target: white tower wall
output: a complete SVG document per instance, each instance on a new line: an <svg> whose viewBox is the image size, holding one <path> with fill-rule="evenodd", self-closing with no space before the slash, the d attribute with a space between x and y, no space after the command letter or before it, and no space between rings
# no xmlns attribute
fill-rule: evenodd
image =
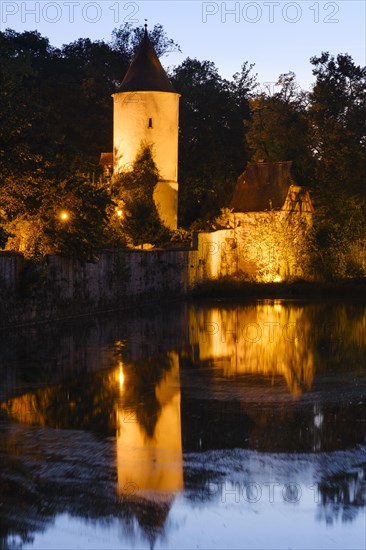
<svg viewBox="0 0 366 550"><path fill-rule="evenodd" d="M114 173L119 173L130 170L142 143L151 146L154 160L160 175L160 179L154 191L154 199L162 222L169 228L176 229L177 225L178 183L178 144L179 94L170 92L148 91L134 91L132 92L120 92L113 95L114 101Z"/></svg>

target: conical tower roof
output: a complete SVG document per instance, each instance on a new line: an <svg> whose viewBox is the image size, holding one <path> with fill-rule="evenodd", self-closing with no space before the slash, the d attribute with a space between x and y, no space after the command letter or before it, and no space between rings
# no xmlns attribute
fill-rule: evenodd
<svg viewBox="0 0 366 550"><path fill-rule="evenodd" d="M169 80L167 75L160 62L152 44L148 36L147 30L145 25L145 30L143 38L138 48L130 66L117 92L150 91L156 91L177 93Z"/></svg>

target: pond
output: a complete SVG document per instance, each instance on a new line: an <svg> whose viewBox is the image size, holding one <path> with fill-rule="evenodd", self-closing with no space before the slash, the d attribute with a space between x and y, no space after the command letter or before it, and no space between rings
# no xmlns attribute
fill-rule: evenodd
<svg viewBox="0 0 366 550"><path fill-rule="evenodd" d="M176 304L161 310L150 308L6 332L0 335L0 518L0 548L274 548L366 548L366 308L357 304L322 302L311 303L267 300L247 303Z"/></svg>

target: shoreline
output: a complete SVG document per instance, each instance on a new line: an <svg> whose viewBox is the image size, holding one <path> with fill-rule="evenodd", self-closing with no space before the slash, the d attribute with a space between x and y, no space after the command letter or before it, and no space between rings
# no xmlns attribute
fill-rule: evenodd
<svg viewBox="0 0 366 550"><path fill-rule="evenodd" d="M85 304L85 309L72 307L67 312L67 306L59 310L44 310L45 315L38 315L41 309L37 307L37 314L30 316L26 314L27 304L23 301L23 318L15 316L11 320L11 307L7 310L8 322L0 321L0 333L4 334L9 330L20 330L25 328L63 322L67 322L107 315L117 315L129 312L136 312L146 309L166 309L178 303L196 303L209 304L219 301L223 303L250 303L258 300L311 301L320 301L324 302L333 301L356 303L362 305L366 304L366 279L328 282L311 282L301 281L274 283L262 283L248 282L226 278L228 279L210 280L198 285L184 295L169 296L145 295L133 300L128 300L122 305L120 300L116 307L94 307L90 304ZM32 301L33 307L36 301Z"/></svg>
<svg viewBox="0 0 366 550"><path fill-rule="evenodd" d="M189 298L204 300L218 299L239 300L273 299L292 300L348 300L366 303L366 279L352 279L339 281L317 282L298 281L290 282L262 283L241 281L227 278L223 279L207 281L196 286L189 294Z"/></svg>

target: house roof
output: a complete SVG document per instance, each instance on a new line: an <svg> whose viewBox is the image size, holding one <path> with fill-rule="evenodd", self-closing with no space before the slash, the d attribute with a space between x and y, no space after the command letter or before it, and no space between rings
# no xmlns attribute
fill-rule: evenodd
<svg viewBox="0 0 366 550"><path fill-rule="evenodd" d="M156 91L177 93L169 80L167 75L160 62L152 44L148 36L147 29L145 28L144 36L138 48L130 66L121 84L116 92L149 91Z"/></svg>
<svg viewBox="0 0 366 550"><path fill-rule="evenodd" d="M276 162L271 163L261 162L248 164L244 172L238 178L229 207L235 212L256 212L274 209L281 209L285 202L289 189L291 185L296 185L292 171L292 161Z"/></svg>

